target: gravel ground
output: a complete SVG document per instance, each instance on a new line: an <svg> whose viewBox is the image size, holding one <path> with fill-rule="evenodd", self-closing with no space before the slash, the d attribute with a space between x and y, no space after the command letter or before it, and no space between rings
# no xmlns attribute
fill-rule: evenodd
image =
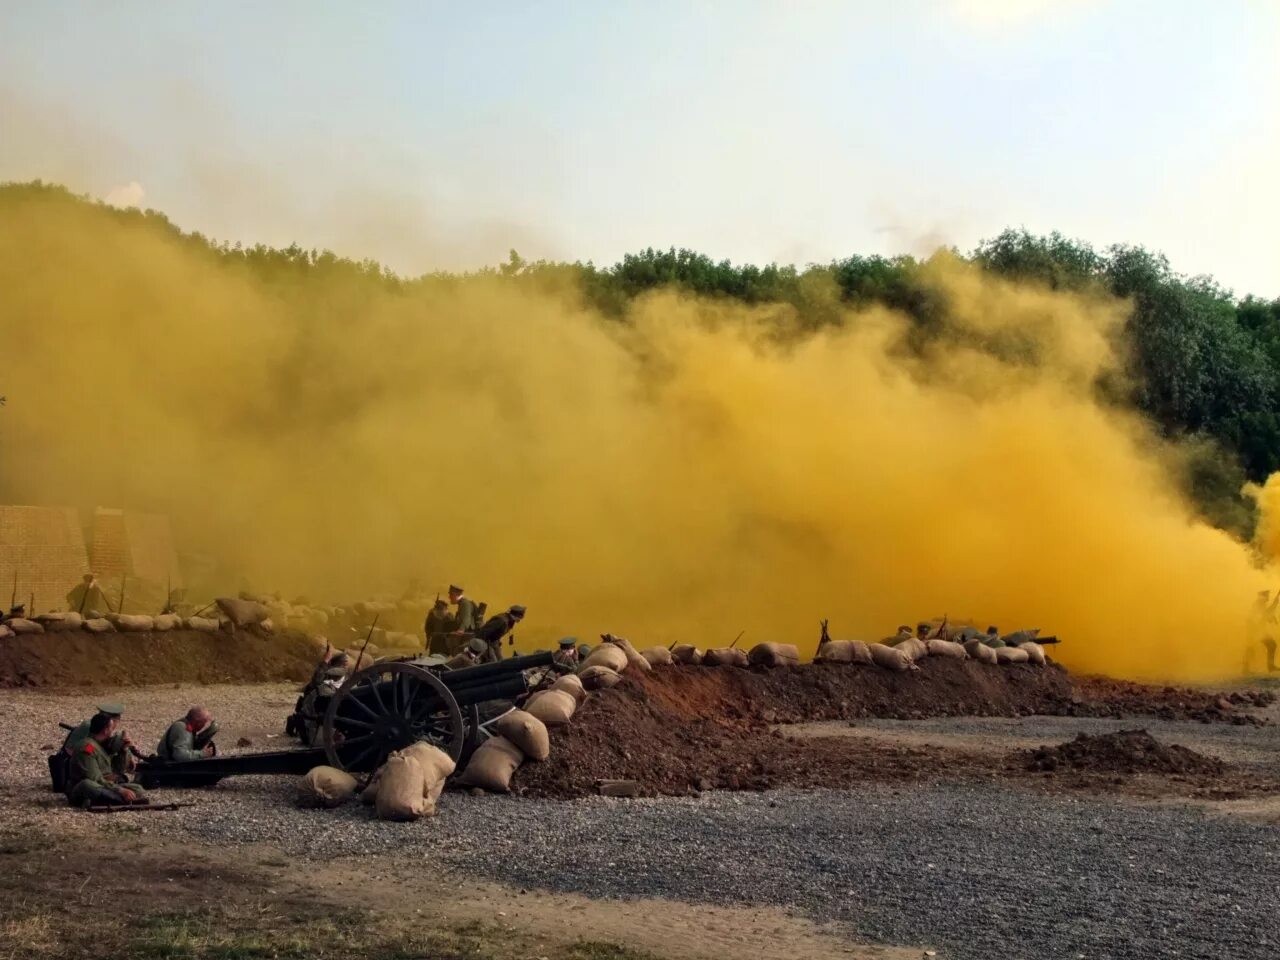
<svg viewBox="0 0 1280 960"><path fill-rule="evenodd" d="M803 724L804 732L814 735L900 735L942 745L955 741L957 746L972 746L1003 751L1055 744L1071 739L1079 733L1098 734L1141 728L1161 742L1180 745L1231 763L1262 768L1280 768L1280 728L1161 720L1147 717L1108 719L1035 716L1019 718L952 717L907 721L872 719L860 720L855 723Z"/></svg>
<svg viewBox="0 0 1280 960"><path fill-rule="evenodd" d="M1280 952L1280 925L1273 894L1280 886L1280 827L1207 814L1195 807L1040 796L1001 785L919 784L906 789L873 784L845 791L706 794L698 799L546 801L445 794L438 818L410 825L376 822L358 806L327 812L293 809L291 781L281 778L238 778L209 791L166 791L164 796L197 800L200 806L162 815L164 827L216 845L270 843L303 857L324 858L378 854L419 871L439 868L525 886L611 897L665 897L685 905L758 903L784 906L819 920L845 924L854 940L933 947L945 958L1273 958ZM115 829L114 818L92 818L67 809L45 788L42 746L54 740L56 719L72 719L111 693L77 697L0 691L0 716L12 744L0 766L0 819L42 821L61 830ZM294 697L288 686L248 688L152 689L120 692L136 740L148 742L195 697L213 706L228 739L248 735L259 749L285 743L267 741ZM1066 739L1077 731L1145 726L1158 737L1209 736L1254 758L1276 753L1274 729L1241 727L1031 718L1012 722L1038 742ZM947 720L902 724L905 730L965 728L983 736L1006 737L1015 731L1004 721Z"/></svg>

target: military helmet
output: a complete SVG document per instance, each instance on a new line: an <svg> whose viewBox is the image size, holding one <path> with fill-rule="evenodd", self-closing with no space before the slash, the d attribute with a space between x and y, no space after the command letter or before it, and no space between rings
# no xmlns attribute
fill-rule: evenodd
<svg viewBox="0 0 1280 960"><path fill-rule="evenodd" d="M480 637L471 637L467 644L467 650L477 655L483 654L487 649L487 644Z"/></svg>
<svg viewBox="0 0 1280 960"><path fill-rule="evenodd" d="M508 613L517 619L522 619L526 612L526 607L522 605L514 605L509 608Z"/></svg>
<svg viewBox="0 0 1280 960"><path fill-rule="evenodd" d="M559 646L561 650L573 648L577 645L577 640L573 637L564 637L559 640Z"/></svg>

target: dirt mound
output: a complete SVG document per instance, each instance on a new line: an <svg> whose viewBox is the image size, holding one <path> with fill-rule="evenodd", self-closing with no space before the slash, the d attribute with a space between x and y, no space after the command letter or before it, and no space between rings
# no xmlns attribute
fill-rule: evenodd
<svg viewBox="0 0 1280 960"><path fill-rule="evenodd" d="M0 640L0 687L63 687L96 685L109 686L172 683L208 683L286 681L304 681L310 677L320 652L311 636L288 630L265 639L241 631L235 635L181 630L152 633L93 634L74 632L18 636Z"/></svg>
<svg viewBox="0 0 1280 960"><path fill-rule="evenodd" d="M1066 712L1071 715L1110 718L1145 715L1167 720L1191 720L1262 725L1265 721L1242 711L1269 706L1276 701L1276 694L1269 691L1238 691L1227 693L1166 686L1154 686L1103 677L1075 677L1076 696L1072 705Z"/></svg>
<svg viewBox="0 0 1280 960"><path fill-rule="evenodd" d="M1227 767L1221 760L1198 753L1182 746L1161 744L1143 728L1099 735L1078 734L1075 739L1056 746L1042 746L1030 751L1020 751L1025 769L1034 772L1052 772L1063 770L1119 774L1157 773L1196 776L1221 776Z"/></svg>
<svg viewBox="0 0 1280 960"><path fill-rule="evenodd" d="M865 780L903 780L972 772L974 760L937 750L830 740L792 740L770 731L769 724L879 716L908 718L973 714L1007 716L1060 711L1071 703L1071 684L1060 668L1010 666L999 670L945 658L932 658L918 672L898 674L872 668L817 664L772 671L660 667L647 675L626 675L616 687L597 692L584 704L570 725L553 729L550 760L524 765L515 776L514 789L528 794L564 798L593 794L597 778L636 780L644 794L686 794L714 788L760 790L784 784L803 787L838 786Z"/></svg>

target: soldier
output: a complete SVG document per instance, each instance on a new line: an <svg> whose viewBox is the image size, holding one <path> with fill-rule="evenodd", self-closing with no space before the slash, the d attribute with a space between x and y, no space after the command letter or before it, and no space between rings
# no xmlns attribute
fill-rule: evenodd
<svg viewBox="0 0 1280 960"><path fill-rule="evenodd" d="M1275 656L1277 647L1276 634L1276 616L1277 606L1280 602L1280 591L1277 591L1276 598L1272 601L1270 591L1264 590L1258 593L1249 618L1250 631L1254 638L1261 643L1266 652L1266 669L1268 673L1277 671Z"/></svg>
<svg viewBox="0 0 1280 960"><path fill-rule="evenodd" d="M488 645L478 637L470 637L462 651L446 661L444 665L449 670L459 669L477 665L488 650Z"/></svg>
<svg viewBox="0 0 1280 960"><path fill-rule="evenodd" d="M96 616L110 609L105 597L93 573L86 573L83 578L82 583L78 584L67 594L66 599L69 610L84 614L91 613Z"/></svg>
<svg viewBox="0 0 1280 960"><path fill-rule="evenodd" d="M477 627L474 602L467 598L463 588L455 585L450 585L448 589L448 603L456 607L456 612L450 620L451 632L456 635L469 634L475 631Z"/></svg>
<svg viewBox="0 0 1280 960"><path fill-rule="evenodd" d="M98 715L104 715L112 721L112 734L102 744L101 749L109 759L113 771L118 775L126 777L135 769L138 752L133 742L120 726L124 706L119 704L107 703L98 705ZM90 739L93 718L82 722L70 731L62 746L63 755L69 760L81 746Z"/></svg>
<svg viewBox="0 0 1280 960"><path fill-rule="evenodd" d="M442 655L447 653L448 635L452 631L453 618L449 615L447 601L437 598L432 608L427 614L424 626L424 631L427 641L428 653Z"/></svg>
<svg viewBox="0 0 1280 960"><path fill-rule="evenodd" d="M112 770L111 761L103 745L115 734L116 720L104 713L98 713L90 720L89 738L80 744L71 758L66 794L70 803L75 806L145 804L148 799L140 786Z"/></svg>
<svg viewBox="0 0 1280 960"><path fill-rule="evenodd" d="M520 605L513 605L504 613L498 614L491 618L477 631L476 636L486 644L486 651L483 657L484 662L496 662L502 660L501 641L524 617L527 608Z"/></svg>
<svg viewBox="0 0 1280 960"><path fill-rule="evenodd" d="M156 751L157 758L164 761L188 761L216 756L216 747L212 741L218 730L217 725L206 708L197 705L190 708L184 718L174 721L161 739Z"/></svg>
<svg viewBox="0 0 1280 960"><path fill-rule="evenodd" d="M577 642L575 637L563 637L559 642L559 648L553 657L553 662L557 664L571 672L575 672L579 665Z"/></svg>
<svg viewBox="0 0 1280 960"><path fill-rule="evenodd" d="M918 622L916 630L916 637L921 640L927 640L933 629L932 624L925 622ZM899 627L899 634L902 635L903 630L907 630L904 639L909 638L910 634L909 628L903 627Z"/></svg>

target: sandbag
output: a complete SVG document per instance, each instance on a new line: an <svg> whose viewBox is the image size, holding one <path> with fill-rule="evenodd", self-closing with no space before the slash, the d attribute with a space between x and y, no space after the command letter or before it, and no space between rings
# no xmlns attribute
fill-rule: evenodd
<svg viewBox="0 0 1280 960"><path fill-rule="evenodd" d="M853 641L827 641L821 645L815 655L815 662L844 663L854 663L854 654Z"/></svg>
<svg viewBox="0 0 1280 960"><path fill-rule="evenodd" d="M79 631L82 627L84 619L79 612L72 611L70 612L58 612L39 615L35 617L35 621L41 624L48 633Z"/></svg>
<svg viewBox="0 0 1280 960"><path fill-rule="evenodd" d="M770 642L754 645L748 653L749 664L771 667L793 666L798 664L800 659L798 649L795 645Z"/></svg>
<svg viewBox="0 0 1280 960"><path fill-rule="evenodd" d="M647 673L652 670L652 666L647 659L643 657L630 641L624 638L613 637L608 641L622 649L627 659L628 667L634 668L641 672Z"/></svg>
<svg viewBox="0 0 1280 960"><path fill-rule="evenodd" d="M183 623L184 629L210 633L216 633L219 629L219 623L218 619L193 616L184 619Z"/></svg>
<svg viewBox="0 0 1280 960"><path fill-rule="evenodd" d="M550 753L549 735L545 723L526 711L517 709L509 712L498 719L494 725L497 733L511 742L522 752L527 759L538 761L546 760Z"/></svg>
<svg viewBox="0 0 1280 960"><path fill-rule="evenodd" d="M1017 663L1024 663L1030 661L1030 656L1027 651L1017 647L1006 647L995 648L996 659L1000 664Z"/></svg>
<svg viewBox="0 0 1280 960"><path fill-rule="evenodd" d="M416 820L427 811L426 789L424 771L415 757L405 755L404 751L395 751L389 756L380 773L378 790L374 802L375 814L379 819L397 821Z"/></svg>
<svg viewBox="0 0 1280 960"><path fill-rule="evenodd" d="M562 690L547 690L530 697L524 708L531 715L549 726L561 725L569 722L577 708L577 701L573 695Z"/></svg>
<svg viewBox="0 0 1280 960"><path fill-rule="evenodd" d="M455 770L456 765L452 758L442 750L427 742L421 740L401 752L417 761L424 774L423 786L425 804L422 812L422 816L434 816L436 812L436 805L449 775Z"/></svg>
<svg viewBox="0 0 1280 960"><path fill-rule="evenodd" d="M256 601L237 598L221 597L215 600L218 607L226 617L235 627L245 627L253 624L257 624L269 618L269 611L265 605Z"/></svg>
<svg viewBox="0 0 1280 960"><path fill-rule="evenodd" d="M665 665L670 665L674 662L671 652L665 647L659 646L650 648L640 651L641 656L652 666Z"/></svg>
<svg viewBox="0 0 1280 960"><path fill-rule="evenodd" d="M719 667L728 666L747 667L749 662L745 651L735 648L713 648L708 650L703 654L702 661L703 666L714 666Z"/></svg>
<svg viewBox="0 0 1280 960"><path fill-rule="evenodd" d="M958 659L967 659L968 655L964 645L958 642L936 639L930 639L926 641L928 656L937 656Z"/></svg>
<svg viewBox="0 0 1280 960"><path fill-rule="evenodd" d="M688 644L678 644L670 650L673 663L689 665L697 665L702 662L703 654L699 649L692 645Z"/></svg>
<svg viewBox="0 0 1280 960"><path fill-rule="evenodd" d="M1047 664L1047 660L1045 650L1040 644L1032 641L1027 641L1018 645L1017 649L1026 652L1029 658L1029 662L1042 666Z"/></svg>
<svg viewBox="0 0 1280 960"><path fill-rule="evenodd" d="M152 632L154 625L154 617L147 615L119 615L114 618L114 623L118 632Z"/></svg>
<svg viewBox="0 0 1280 960"><path fill-rule="evenodd" d="M628 658L626 652L619 646L613 643L603 643L592 651L583 663L583 669L594 666L603 666L617 673L622 673L628 666Z"/></svg>
<svg viewBox="0 0 1280 960"><path fill-rule="evenodd" d="M561 690L572 695L579 704L585 700L587 695L583 681L578 675L568 674L560 677L551 685L550 690Z"/></svg>
<svg viewBox="0 0 1280 960"><path fill-rule="evenodd" d="M970 657L983 663L990 664L996 664L998 661L996 650L980 640L971 640L964 644L965 649Z"/></svg>
<svg viewBox="0 0 1280 960"><path fill-rule="evenodd" d="M893 649L897 650L911 662L917 662L929 656L929 650L926 641L913 637L905 640L895 645Z"/></svg>
<svg viewBox="0 0 1280 960"><path fill-rule="evenodd" d="M504 793L509 792L511 779L523 760L523 753L506 738L500 736L488 739L476 750L459 780L462 785L476 787L493 792Z"/></svg>
<svg viewBox="0 0 1280 960"><path fill-rule="evenodd" d="M296 801L299 807L333 808L348 802L354 798L358 784L355 777L346 772L330 766L319 766L308 772L302 779L298 786Z"/></svg>
<svg viewBox="0 0 1280 960"><path fill-rule="evenodd" d="M616 685L620 680L620 675L607 667L601 666L592 666L586 668L578 675L585 690L592 690L605 689Z"/></svg>
<svg viewBox="0 0 1280 960"><path fill-rule="evenodd" d="M7 625L12 629L15 634L42 634L46 631L41 624L24 618L15 618L7 621Z"/></svg>
<svg viewBox="0 0 1280 960"><path fill-rule="evenodd" d="M160 632L181 629L182 623L182 618L173 614L162 614L154 617L154 622L153 629Z"/></svg>
<svg viewBox="0 0 1280 960"><path fill-rule="evenodd" d="M877 643L868 644L869 651L873 662L877 666L897 672L908 671L912 666L912 661L904 654L900 648Z"/></svg>
<svg viewBox="0 0 1280 960"><path fill-rule="evenodd" d="M112 633L116 632L116 627L108 620L104 618L92 618L84 621L83 627L85 631L95 634L99 634Z"/></svg>

